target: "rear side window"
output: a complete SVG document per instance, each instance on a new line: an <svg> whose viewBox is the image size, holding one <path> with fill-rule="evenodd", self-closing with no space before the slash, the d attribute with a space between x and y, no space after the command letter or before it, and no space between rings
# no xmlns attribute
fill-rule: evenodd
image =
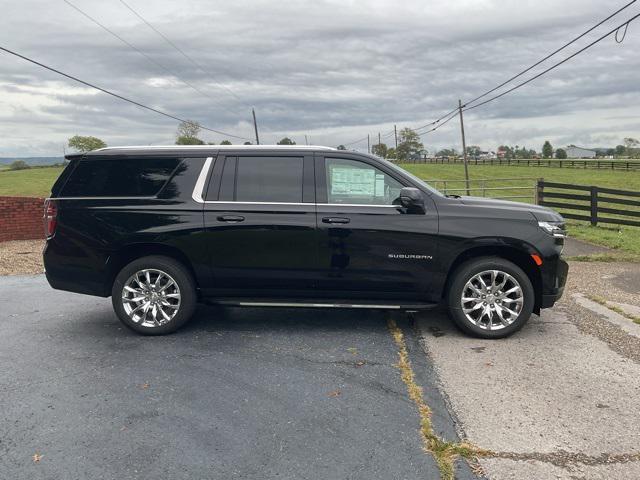
<svg viewBox="0 0 640 480"><path fill-rule="evenodd" d="M235 200L241 202L275 202L298 203L303 202L303 157L244 157L237 157L235 188Z"/></svg>
<svg viewBox="0 0 640 480"><path fill-rule="evenodd" d="M116 159L81 160L71 174L62 191L61 196L68 197L122 197L151 196L156 195L167 181L180 162L179 158L143 158L139 159L123 158Z"/></svg>

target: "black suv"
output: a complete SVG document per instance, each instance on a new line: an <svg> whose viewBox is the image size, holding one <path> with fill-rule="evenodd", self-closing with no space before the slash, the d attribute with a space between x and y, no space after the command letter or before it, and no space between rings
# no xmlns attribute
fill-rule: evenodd
<svg viewBox="0 0 640 480"><path fill-rule="evenodd" d="M133 147L111 148L66 157L71 161L58 179L45 206L46 247L43 253L47 279L53 288L112 298L114 310L125 325L143 334L161 334L176 330L191 317L198 301L232 305L376 308L415 310L445 303L455 323L468 333L487 338L504 337L520 329L532 313L552 306L563 292L569 266L561 257L565 235L563 218L551 210L533 205L481 198L446 196L392 163L373 156L321 147L241 146L202 146L194 147Z"/></svg>

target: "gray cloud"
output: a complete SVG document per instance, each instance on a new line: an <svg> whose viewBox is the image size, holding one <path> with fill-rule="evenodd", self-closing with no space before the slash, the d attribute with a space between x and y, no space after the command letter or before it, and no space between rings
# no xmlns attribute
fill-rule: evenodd
<svg viewBox="0 0 640 480"><path fill-rule="evenodd" d="M286 134L302 143L307 133L314 143L337 145L398 127L421 125L452 109L460 98L469 99L490 88L535 61L623 4L607 5L595 0L576 0L524 2L513 0L404 1L376 0L367 2L328 0L211 2L196 0L182 2L130 0L130 4L193 57L203 67L199 69L169 47L117 1L70 0L176 74L172 76L118 41L59 0L25 0L4 6L5 27L0 35L0 43L52 66L149 105L224 131L251 138L250 106L256 106L263 140L272 142ZM503 142L539 148L546 137L558 144L573 143L597 146L619 143L623 136L640 136L640 121L637 116L640 94L639 24L632 24L622 46L609 39L550 74L504 98L468 113L469 141L492 149ZM3 133L0 156L58 153L68 137L76 133L98 135L111 144L172 143L177 123L102 94L92 94L84 87L5 54L0 54L0 123ZM456 121L422 138L427 148L459 145ZM620 21L640 11L635 5L620 16ZM616 24L612 21L589 37L593 39ZM205 139L218 142L225 137L204 132ZM207 94L202 95L181 82L178 76Z"/></svg>

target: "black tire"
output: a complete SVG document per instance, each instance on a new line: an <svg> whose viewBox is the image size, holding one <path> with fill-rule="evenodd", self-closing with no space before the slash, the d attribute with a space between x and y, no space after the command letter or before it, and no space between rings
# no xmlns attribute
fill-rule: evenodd
<svg viewBox="0 0 640 480"><path fill-rule="evenodd" d="M535 295L531 280L522 269L510 261L497 257L480 257L466 262L459 266L453 274L446 300L449 316L462 331L476 337L488 339L495 339L507 337L521 329L531 316L535 302ZM510 325L494 330L490 330L480 327L467 318L462 308L461 301L464 287L468 281L476 275L487 270L498 270L509 274L518 282L522 291L523 305L515 320Z"/></svg>
<svg viewBox="0 0 640 480"><path fill-rule="evenodd" d="M117 275L112 287L112 303L115 312L123 324L129 328L141 334L148 335L161 335L174 332L187 322L192 316L195 310L197 302L197 296L195 282L188 269L180 262L168 257L160 256L145 256L137 259L126 265ZM122 297L125 284L135 273L146 269L157 270L171 277L179 289L180 300L178 310L171 319L160 325L146 326L133 320L126 311Z"/></svg>

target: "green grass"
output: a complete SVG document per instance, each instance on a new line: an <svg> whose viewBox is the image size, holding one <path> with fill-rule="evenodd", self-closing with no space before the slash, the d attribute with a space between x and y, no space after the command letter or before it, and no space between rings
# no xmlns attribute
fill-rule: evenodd
<svg viewBox="0 0 640 480"><path fill-rule="evenodd" d="M548 181L575 184L588 185L640 191L640 172L561 168L510 166L483 166L469 165L470 179L512 178L519 177L530 177L543 178ZM460 164L443 165L435 164L402 164L401 167L424 179L460 180L464 178L464 167ZM457 188L464 185L457 184Z"/></svg>
<svg viewBox="0 0 640 480"><path fill-rule="evenodd" d="M63 167L48 167L44 168L35 168L23 170L11 171L0 171L0 196L24 196L47 197L50 193L51 187L62 171Z"/></svg>

